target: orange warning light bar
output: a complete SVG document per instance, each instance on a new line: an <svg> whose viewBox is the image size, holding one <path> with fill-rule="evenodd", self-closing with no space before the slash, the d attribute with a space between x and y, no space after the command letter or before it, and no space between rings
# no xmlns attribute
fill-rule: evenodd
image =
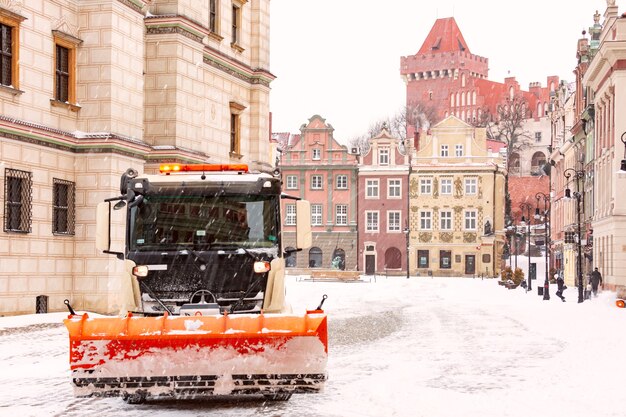
<svg viewBox="0 0 626 417"><path fill-rule="evenodd" d="M160 173L168 174L178 172L219 172L223 171L240 172L248 172L248 164L160 164Z"/></svg>

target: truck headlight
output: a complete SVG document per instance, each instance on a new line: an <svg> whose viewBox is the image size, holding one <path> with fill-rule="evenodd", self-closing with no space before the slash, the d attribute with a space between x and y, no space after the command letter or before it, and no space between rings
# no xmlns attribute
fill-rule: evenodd
<svg viewBox="0 0 626 417"><path fill-rule="evenodd" d="M270 271L270 262L264 261L256 261L254 264L254 272L257 273L264 273Z"/></svg>
<svg viewBox="0 0 626 417"><path fill-rule="evenodd" d="M144 265L139 265L141 266L134 266L132 270L132 274L139 278L142 278L147 276L149 271L148 266Z"/></svg>

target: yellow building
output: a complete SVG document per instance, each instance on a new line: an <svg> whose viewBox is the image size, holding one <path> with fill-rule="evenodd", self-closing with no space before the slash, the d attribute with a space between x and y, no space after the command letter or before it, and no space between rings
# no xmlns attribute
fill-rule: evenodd
<svg viewBox="0 0 626 417"><path fill-rule="evenodd" d="M426 134L422 134L416 144L411 160L410 189L409 195L410 201L410 270L412 274L442 276L471 276L499 274L503 246L505 241L504 224L505 190L505 170L503 157L497 152L488 148L485 129L474 127L451 115L436 125Z"/></svg>

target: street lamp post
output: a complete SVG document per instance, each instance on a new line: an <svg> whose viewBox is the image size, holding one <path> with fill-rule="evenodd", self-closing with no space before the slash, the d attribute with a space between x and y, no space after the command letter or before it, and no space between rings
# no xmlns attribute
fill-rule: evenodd
<svg viewBox="0 0 626 417"><path fill-rule="evenodd" d="M564 176L569 181L572 176L576 182L576 190L573 194L576 200L577 224L577 231L576 235L577 245L577 268L578 290L579 294L578 303L584 302L583 291L582 255L581 238L582 231L581 222L581 209L580 209L582 197L579 187L580 179L584 178L585 172L582 170L577 170L573 168L569 168L564 171ZM572 193L569 188L565 188L565 198L571 198Z"/></svg>
<svg viewBox="0 0 626 417"><path fill-rule="evenodd" d="M410 240L410 230L407 223L407 225L404 230L404 232L406 236L406 277L408 280L410 276L409 273L409 264L410 256L409 258Z"/></svg>
<svg viewBox="0 0 626 417"><path fill-rule="evenodd" d="M624 154L624 159L621 160L620 169L622 171L626 171L626 132L624 132L621 136L621 140L625 147Z"/></svg>
<svg viewBox="0 0 626 417"><path fill-rule="evenodd" d="M522 222L526 221L527 218L527 223L528 237L527 241L528 243L527 247L528 257L528 286L527 290L530 291L532 290L531 283L530 266L531 268L530 250L531 220L530 214L532 209L532 205L528 203L522 202L520 206L522 213ZM527 216L524 216L524 210L526 210Z"/></svg>
<svg viewBox="0 0 626 417"><path fill-rule="evenodd" d="M548 254L550 246L550 231L548 223L548 218L550 211L551 206L550 201L550 196L538 191L536 195L537 202L537 206L535 210L535 218L538 218L540 216L539 207L539 203L542 199L544 203L544 211L543 211L545 243L545 278L544 285L543 300L550 300L549 289L549 271Z"/></svg>

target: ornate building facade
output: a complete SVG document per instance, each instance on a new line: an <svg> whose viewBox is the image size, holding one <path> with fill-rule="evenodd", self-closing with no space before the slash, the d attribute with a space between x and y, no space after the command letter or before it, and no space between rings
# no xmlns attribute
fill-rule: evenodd
<svg viewBox="0 0 626 417"><path fill-rule="evenodd" d="M120 176L129 166L141 171L155 171L160 162L248 163L252 169L271 170L269 139L269 83L275 78L269 71L269 0L237 0L202 2L186 0L43 0L39 2L0 1L0 31L3 47L0 77L0 176L3 186L3 228L0 232L0 314L33 313L37 295L49 297L49 310L63 310L66 297L77 308L109 313L119 310L119 289L125 285L121 262L95 249L95 204L119 193ZM118 222L112 232L117 246L124 240L124 226Z"/></svg>
<svg viewBox="0 0 626 417"><path fill-rule="evenodd" d="M287 261L287 268L336 268L344 270L358 270L357 250L358 246L357 214L357 156L349 153L347 147L338 143L333 136L334 128L318 115L313 115L307 123L301 126L299 135L289 135L289 141L283 144L280 166L285 194L308 200L311 204L311 220L313 236L313 245L305 252L292 252ZM284 238L286 248L295 247L295 200L284 199L282 203Z"/></svg>
<svg viewBox="0 0 626 417"><path fill-rule="evenodd" d="M358 262L359 269L369 275L378 274L396 275L406 274L408 262L408 216L408 185L409 163L408 154L400 140L391 136L384 127L379 134L369 140L369 149L360 158L358 174L359 251Z"/></svg>
<svg viewBox="0 0 626 417"><path fill-rule="evenodd" d="M486 133L484 128L476 128L453 116L449 116L441 122L431 128L430 134L420 136L415 152L411 159L411 168L409 194L410 264L410 274L444 276L471 276L480 275L493 276L499 274L505 238L504 229L504 189L506 170L501 153L489 151L486 145Z"/></svg>

